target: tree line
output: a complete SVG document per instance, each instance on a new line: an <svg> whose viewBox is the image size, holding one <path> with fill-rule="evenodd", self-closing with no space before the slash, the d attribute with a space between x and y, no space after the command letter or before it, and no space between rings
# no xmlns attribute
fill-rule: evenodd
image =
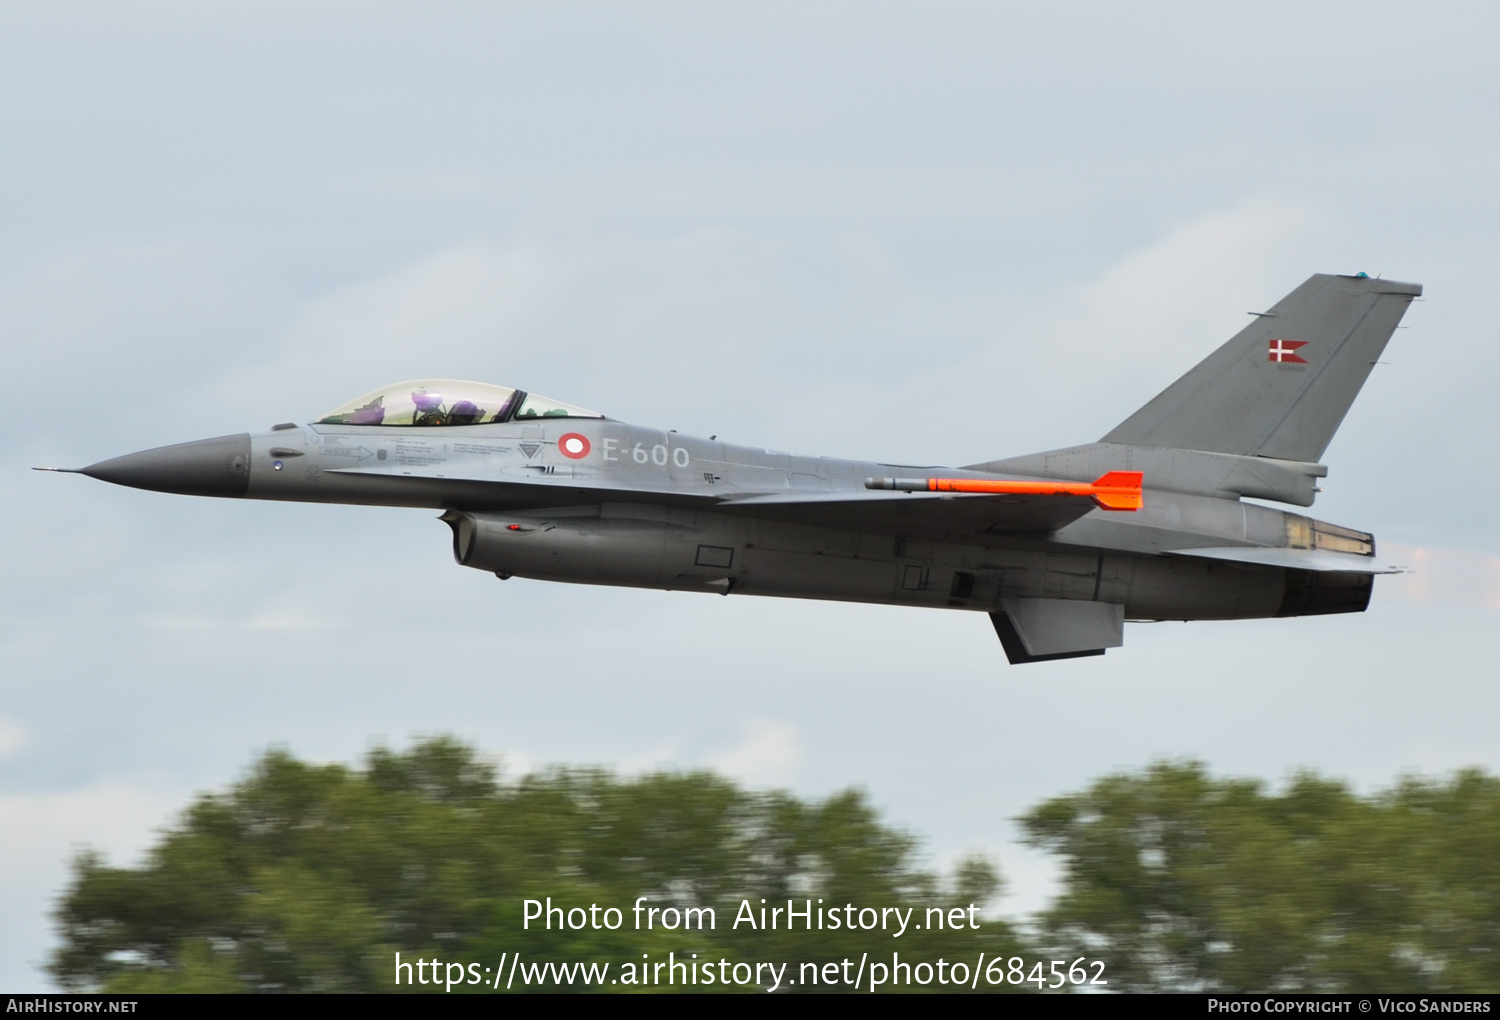
<svg viewBox="0 0 1500 1020"><path fill-rule="evenodd" d="M377 748L359 768L302 762L282 750L264 754L241 783L193 803L136 867L113 867L94 853L79 854L55 913L61 940L48 969L68 989L114 991L392 991L395 958L494 965L506 958L566 961L719 961L720 973L742 961L904 960L910 962L1005 961L1010 980L972 982L977 991L1037 990L1014 971L1053 961L1101 961L1111 991L1494 991L1500 988L1500 780L1472 769L1441 780L1410 778L1369 797L1314 774L1297 775L1279 793L1256 781L1214 777L1199 763L1160 763L1039 804L1019 820L1027 841L1060 859L1063 887L1047 910L1022 928L985 914L1002 887L997 868L984 857L965 857L945 876L920 867L916 837L884 823L861 791L849 790L820 801L746 789L707 771L623 778L599 769L555 769L506 782L472 746L437 737L400 752ZM900 991L955 991L958 982L908 983ZM433 990L409 980L400 990ZM693 907L700 926L683 923Z"/></svg>

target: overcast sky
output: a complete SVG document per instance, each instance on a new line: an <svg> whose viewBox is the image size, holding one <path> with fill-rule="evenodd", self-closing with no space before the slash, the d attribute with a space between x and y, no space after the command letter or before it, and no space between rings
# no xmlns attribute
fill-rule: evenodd
<svg viewBox="0 0 1500 1020"><path fill-rule="evenodd" d="M1045 860L1014 845L1011 818L1041 799L1164 756L1198 756L1219 772L1279 780L1305 766L1378 790L1403 773L1500 766L1493 640L1500 613L1494 280L1499 276L1500 12L1480 4L779 4L12 4L0 9L0 368L10 403L0 453L0 988L38 990L69 853L87 843L129 863L197 792L223 788L272 744L313 759L355 761L374 743L451 732L507 759L509 774L555 762L716 769L811 797L858 784L888 817L924 836L935 867L972 848L995 854L1012 887L1001 908L1019 917L1043 904L1054 876ZM1364 272L1426 285L1333 444L1316 517L1372 531L1417 573L1381 580L1364 616L1222 624L1137 624L1106 658L1010 668L984 615L501 581L452 564L448 531L428 511L242 502L153 494L29 470L309 418L388 381L423 376L472 378L539 391L632 422L804 453L957 465L1094 440L1313 272Z"/></svg>

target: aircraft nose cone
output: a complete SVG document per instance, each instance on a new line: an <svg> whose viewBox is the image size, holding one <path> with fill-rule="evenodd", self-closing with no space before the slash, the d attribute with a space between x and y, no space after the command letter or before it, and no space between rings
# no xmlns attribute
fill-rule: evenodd
<svg viewBox="0 0 1500 1020"><path fill-rule="evenodd" d="M248 432L151 449L106 460L81 469L81 473L103 481L147 490L192 495L243 497L248 489L251 440Z"/></svg>

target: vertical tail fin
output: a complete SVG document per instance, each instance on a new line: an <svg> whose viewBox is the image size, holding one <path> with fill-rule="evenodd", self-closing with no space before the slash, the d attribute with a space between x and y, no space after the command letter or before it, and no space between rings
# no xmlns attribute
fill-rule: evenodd
<svg viewBox="0 0 1500 1020"><path fill-rule="evenodd" d="M1107 443L1197 450L1307 462L1319 461L1411 301L1423 292L1420 285L1376 279L1316 274L1101 439Z"/></svg>

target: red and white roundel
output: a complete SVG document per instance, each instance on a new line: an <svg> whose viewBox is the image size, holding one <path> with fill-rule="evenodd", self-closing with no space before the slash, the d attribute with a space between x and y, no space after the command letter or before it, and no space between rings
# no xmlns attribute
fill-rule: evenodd
<svg viewBox="0 0 1500 1020"><path fill-rule="evenodd" d="M591 449L591 444L586 437L577 433L566 433L558 439L558 448L563 455L571 459L580 459L587 456Z"/></svg>

